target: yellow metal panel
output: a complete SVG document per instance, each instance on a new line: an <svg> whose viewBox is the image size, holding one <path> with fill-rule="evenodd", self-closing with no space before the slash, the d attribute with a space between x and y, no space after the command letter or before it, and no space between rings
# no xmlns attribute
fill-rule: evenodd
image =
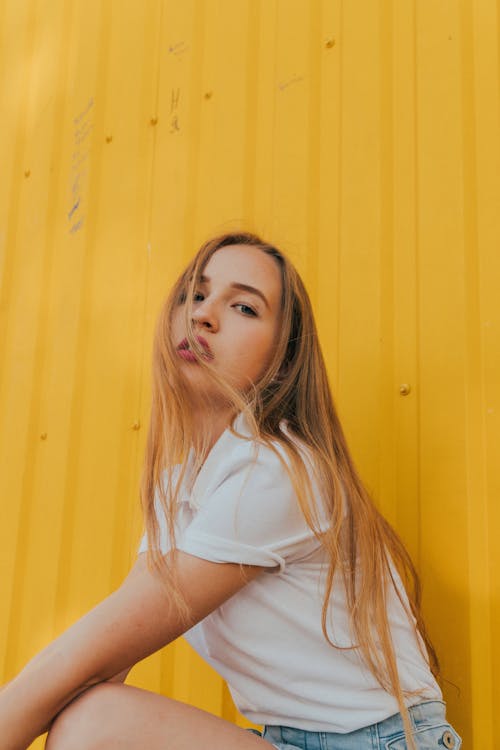
<svg viewBox="0 0 500 750"><path fill-rule="evenodd" d="M0 4L0 164L0 352L0 435L2 516L0 550L0 650L4 678L9 678L40 648L119 584L133 560L141 524L138 487L149 410L151 342L156 314L171 282L203 238L242 225L281 245L295 260L311 293L336 401L358 468L384 513L402 534L423 577L425 617L441 658L450 718L464 738L464 747L494 748L500 689L493 676L500 670L500 555L496 538L500 529L500 421L499 201L498 8L495 0L383 0L379 3L351 0L150 0L144 4L116 0L4 0ZM242 723L222 682L182 640L135 667L129 680Z"/></svg>

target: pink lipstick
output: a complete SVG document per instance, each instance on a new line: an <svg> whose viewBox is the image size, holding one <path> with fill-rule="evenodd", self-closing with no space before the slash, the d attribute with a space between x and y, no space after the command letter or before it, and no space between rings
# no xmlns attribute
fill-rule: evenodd
<svg viewBox="0 0 500 750"><path fill-rule="evenodd" d="M187 349L178 349L178 354L185 360L192 362L196 362L197 360L194 354L191 350Z"/></svg>
<svg viewBox="0 0 500 750"><path fill-rule="evenodd" d="M180 343L177 348L178 353L185 360L194 362L197 361L194 353L190 350L189 345L187 338L184 338ZM206 360L213 359L213 355L207 342L204 338L200 336L195 336L196 340L201 344L207 354L201 356Z"/></svg>

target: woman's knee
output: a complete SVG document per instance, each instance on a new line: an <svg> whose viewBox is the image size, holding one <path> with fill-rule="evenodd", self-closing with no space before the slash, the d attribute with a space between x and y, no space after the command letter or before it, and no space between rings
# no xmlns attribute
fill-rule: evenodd
<svg viewBox="0 0 500 750"><path fill-rule="evenodd" d="M54 721L48 734L45 750L99 750L105 747L106 719L110 714L112 702L113 685L101 683L87 690L76 698L64 709L60 712Z"/></svg>

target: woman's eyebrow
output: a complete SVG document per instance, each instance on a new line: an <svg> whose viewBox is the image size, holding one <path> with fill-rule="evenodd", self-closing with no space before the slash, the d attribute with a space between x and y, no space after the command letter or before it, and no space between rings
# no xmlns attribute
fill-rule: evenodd
<svg viewBox="0 0 500 750"><path fill-rule="evenodd" d="M232 288L248 292L253 294L261 298L267 307L270 310L269 304L266 298L262 292L258 289L249 285L238 282L233 282L229 285L231 289ZM210 278L204 275L200 276L200 283L210 283Z"/></svg>

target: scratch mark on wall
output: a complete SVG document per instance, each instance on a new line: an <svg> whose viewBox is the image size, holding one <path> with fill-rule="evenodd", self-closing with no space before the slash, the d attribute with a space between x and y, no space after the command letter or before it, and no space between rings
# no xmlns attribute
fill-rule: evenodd
<svg viewBox="0 0 500 750"><path fill-rule="evenodd" d="M80 203L80 199L78 199L76 203L73 206L68 214L68 219L71 219L75 211L79 206Z"/></svg>
<svg viewBox="0 0 500 750"><path fill-rule="evenodd" d="M304 80L302 76L295 76L294 78L278 83L278 87L280 91L282 91L292 85L300 82Z"/></svg>
<svg viewBox="0 0 500 750"><path fill-rule="evenodd" d="M85 217L81 212L83 198L82 198L87 170L85 166L90 154L90 140L93 129L93 117L94 97L90 97L83 109L73 118L73 147L71 167L71 187L70 185L72 207L66 215L71 224L69 234L74 234L82 228Z"/></svg>
<svg viewBox="0 0 500 750"><path fill-rule="evenodd" d="M177 110L179 105L180 95L180 87L170 89L171 91L170 120L170 133L174 133L180 131L180 127L179 118Z"/></svg>
<svg viewBox="0 0 500 750"><path fill-rule="evenodd" d="M184 41L182 41L177 43L168 45L168 53L177 56L184 54L189 48Z"/></svg>

